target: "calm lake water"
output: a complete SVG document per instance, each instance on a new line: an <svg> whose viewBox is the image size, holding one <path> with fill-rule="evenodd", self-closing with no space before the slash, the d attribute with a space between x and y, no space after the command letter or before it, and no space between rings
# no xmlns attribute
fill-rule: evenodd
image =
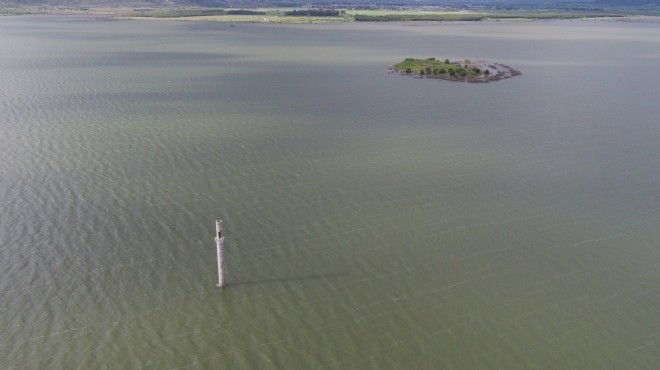
<svg viewBox="0 0 660 370"><path fill-rule="evenodd" d="M1 17L0 34L0 369L80 368L297 369L656 369L660 361L660 30L658 23L595 21L291 25L96 20L81 18ZM521 69L523 76L490 84L464 84L387 74L387 67L405 57L488 59ZM224 219L228 287L217 288L214 219Z"/></svg>

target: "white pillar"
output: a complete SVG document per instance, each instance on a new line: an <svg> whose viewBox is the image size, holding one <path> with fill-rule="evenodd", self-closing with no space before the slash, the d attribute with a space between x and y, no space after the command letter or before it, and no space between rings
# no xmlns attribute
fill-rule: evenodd
<svg viewBox="0 0 660 370"><path fill-rule="evenodd" d="M216 235L215 239L217 246L217 251L218 273L218 282L217 286L222 287L225 285L224 282L223 257L223 249L224 237L222 234L222 220L216 220Z"/></svg>

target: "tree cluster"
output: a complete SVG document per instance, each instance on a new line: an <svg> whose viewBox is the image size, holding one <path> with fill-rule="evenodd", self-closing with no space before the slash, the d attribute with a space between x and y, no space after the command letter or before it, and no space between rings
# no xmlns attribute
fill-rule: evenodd
<svg viewBox="0 0 660 370"><path fill-rule="evenodd" d="M262 11L256 11L244 9L239 9L237 10L226 10L226 14L231 15L265 15L266 13Z"/></svg>

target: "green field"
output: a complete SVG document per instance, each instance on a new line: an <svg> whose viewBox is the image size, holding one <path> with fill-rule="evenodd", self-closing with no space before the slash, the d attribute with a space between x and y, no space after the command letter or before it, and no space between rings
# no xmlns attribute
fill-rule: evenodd
<svg viewBox="0 0 660 370"><path fill-rule="evenodd" d="M433 11L412 9L408 10L341 10L341 15L335 17L299 16L291 16L284 14L292 9L262 8L251 10L264 13L265 14L241 15L223 14L223 9L175 9L151 11L133 12L129 17L145 17L166 18L213 21L238 22L304 23L337 22L350 22L354 21L363 22L375 21L379 22L396 21L478 21L492 19L571 19L582 18L615 17L622 16L621 14L612 12L551 11L523 12L504 11L498 12Z"/></svg>
<svg viewBox="0 0 660 370"><path fill-rule="evenodd" d="M0 14L10 15L31 14L69 14L84 15L89 14L123 18L146 18L234 22L308 23L343 22L431 21L445 22L450 21L479 21L493 19L513 19L526 20L549 19L566 19L612 17L619 17L638 14L640 12L630 11L626 12L613 10L605 11L557 10L518 11L473 11L451 10L403 9L360 10L342 9L334 9L341 13L337 16L292 16L285 13L295 10L313 10L309 8L259 8L239 9L205 8L151 7L71 7L47 5L43 6L28 6L17 5L0 8ZM237 11L253 14L236 14Z"/></svg>
<svg viewBox="0 0 660 370"><path fill-rule="evenodd" d="M442 12L438 11L414 10L407 11L393 10L383 10L371 11L347 11L347 14L352 15L355 21L449 21L479 21L491 19L526 19L530 20L551 19L570 19L591 18L614 17L621 17L625 15L621 12L607 11L580 11L576 10L570 11L555 10L549 11L494 11L480 12L446 11Z"/></svg>
<svg viewBox="0 0 660 370"><path fill-rule="evenodd" d="M145 10L124 15L128 18L165 18L175 20L214 21L224 22L279 23L314 23L337 22L344 22L353 21L352 15L343 14L336 16L295 16L285 14L293 9L283 8L255 8L247 10L259 14L228 14L228 10L224 9L166 9L154 11Z"/></svg>

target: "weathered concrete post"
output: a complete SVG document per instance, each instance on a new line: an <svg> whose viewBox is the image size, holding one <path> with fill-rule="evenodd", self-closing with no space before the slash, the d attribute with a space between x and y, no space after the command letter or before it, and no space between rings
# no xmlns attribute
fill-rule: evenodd
<svg viewBox="0 0 660 370"><path fill-rule="evenodd" d="M222 234L222 220L216 220L216 235L215 239L217 246L217 251L218 273L218 282L217 286L222 287L224 286L224 281L223 258L223 249L224 237Z"/></svg>

